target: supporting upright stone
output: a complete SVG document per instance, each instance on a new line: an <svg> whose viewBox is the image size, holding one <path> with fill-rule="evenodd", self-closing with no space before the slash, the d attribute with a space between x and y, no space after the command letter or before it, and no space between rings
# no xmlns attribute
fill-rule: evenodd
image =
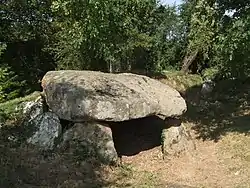
<svg viewBox="0 0 250 188"><path fill-rule="evenodd" d="M180 120L173 118L167 118L166 121L166 127L163 128L162 133L162 148L163 158L174 156L179 156L181 153L186 152L190 152L194 150L195 150L195 145L190 134L190 133L181 122Z"/></svg>
<svg viewBox="0 0 250 188"><path fill-rule="evenodd" d="M95 122L87 122L85 123L77 123L72 127L65 132L63 136L63 143L58 147L66 149L71 152L81 154L81 158L91 158L93 157L105 164L116 164L118 160L117 152L116 152L113 139L112 134L111 128L105 125Z"/></svg>
<svg viewBox="0 0 250 188"><path fill-rule="evenodd" d="M27 142L31 144L35 145L44 149L45 150L51 150L55 147L56 141L59 137L61 134L62 130L59 118L53 113L49 112L45 112L45 113L38 115L30 122L30 126L29 126L31 130L34 129L34 130L31 137L27 139Z"/></svg>

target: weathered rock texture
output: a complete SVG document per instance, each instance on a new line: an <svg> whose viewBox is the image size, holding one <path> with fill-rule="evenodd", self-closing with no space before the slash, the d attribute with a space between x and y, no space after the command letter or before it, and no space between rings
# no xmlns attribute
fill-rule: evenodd
<svg viewBox="0 0 250 188"><path fill-rule="evenodd" d="M118 74L113 74L90 71L78 71L68 70L66 71L49 71L44 77L42 81L42 85L46 98L47 103L51 110L55 113L62 119L73 121L82 121L86 119L108 121L122 121L144 117L152 115L160 115L166 117L182 115L187 109L185 101L176 90L160 82L145 76L137 75L128 73Z"/></svg>
<svg viewBox="0 0 250 188"><path fill-rule="evenodd" d="M44 100L41 96L37 98L37 99L22 103L19 107L22 113L24 118L22 123L24 130L23 135L23 139L26 139L27 143L37 146L44 150L51 150L55 147L57 139L59 138L62 133L62 128L60 122L60 121L57 115L51 112L47 112L46 105Z"/></svg>
<svg viewBox="0 0 250 188"><path fill-rule="evenodd" d="M29 122L30 126L30 131L33 131L32 136L26 140L29 143L38 146L46 150L51 150L55 147L56 141L61 134L62 130L61 126L60 121L57 116L53 113L49 112L45 112L45 113L38 115L33 119Z"/></svg>
<svg viewBox="0 0 250 188"><path fill-rule="evenodd" d="M21 105L22 107L22 111L24 115L26 118L27 122L24 123L26 123L30 122L39 115L43 114L44 112L44 102L42 98L43 97L38 97L35 101L31 101L25 102Z"/></svg>
<svg viewBox="0 0 250 188"><path fill-rule="evenodd" d="M27 142L40 147L46 150L53 149L57 146L59 150L64 150L84 160L94 158L106 164L116 164L118 160L118 156L127 155L133 155L145 150L158 146L162 143L163 152L164 156L176 155L191 148L193 143L181 122L175 119L176 116L181 116L187 109L185 101L176 90L160 82L145 76L126 73L120 74L113 74L90 71L69 71L52 71L47 73L42 80L43 96L33 102L29 102L24 105L23 111L27 119L26 124L30 132ZM69 125L64 125L64 122L69 122Z"/></svg>
<svg viewBox="0 0 250 188"><path fill-rule="evenodd" d="M85 123L77 123L71 128L66 131L63 136L63 141L61 145L58 147L61 149L66 149L71 152L80 154L83 158L95 157L104 163L109 164L116 164L118 157L115 148L112 136L112 132L110 128L108 126L101 124L93 122L87 122Z"/></svg>
<svg viewBox="0 0 250 188"><path fill-rule="evenodd" d="M173 119L168 119L168 121L166 123L168 124L167 127L162 130L162 150L164 158L166 157L177 156L184 152L192 152L196 148L192 138L190 134L189 130L187 130L185 126L180 121Z"/></svg>

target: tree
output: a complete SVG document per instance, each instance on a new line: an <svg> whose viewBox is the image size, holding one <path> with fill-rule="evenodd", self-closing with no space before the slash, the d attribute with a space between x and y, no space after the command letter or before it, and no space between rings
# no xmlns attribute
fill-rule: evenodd
<svg viewBox="0 0 250 188"><path fill-rule="evenodd" d="M185 29L186 25L182 18L182 15L178 15L175 6L171 7L170 6L164 7L162 6L158 8L156 13L157 21L155 24L156 27L154 31L153 38L153 46L151 50L151 57L154 64L154 69L159 71L167 69L178 69L179 65L179 61L181 60L186 44L186 33Z"/></svg>
<svg viewBox="0 0 250 188"><path fill-rule="evenodd" d="M9 80L8 83L13 82L11 87L7 87L7 85L2 85L8 82L1 82L2 91L6 93L8 97L12 96L12 98L17 96L24 95L40 88L40 84L38 81L47 71L53 69L54 67L52 56L44 50L49 43L53 41L52 35L53 31L50 20L52 16L50 9L51 2L47 0L38 1L34 0L14 1L3 0L0 5L0 43L5 45L0 58L0 68L2 73L4 69L5 80ZM16 95L9 95L9 93L16 93ZM6 70L10 71L10 74L6 73ZM12 76L14 73L15 77Z"/></svg>
<svg viewBox="0 0 250 188"><path fill-rule="evenodd" d="M106 70L108 66L109 73L120 69L130 69L133 63L134 54L137 49L149 49L151 40L150 33L150 28L153 23L152 17L157 3L153 0L140 1L134 0L129 1L125 0L115 0L101 1L97 0L89 1L77 1L62 0L58 1L53 1L53 11L58 15L53 22L61 29L56 35L58 41L54 47L56 55L56 59L60 68L73 69L83 69Z"/></svg>
<svg viewBox="0 0 250 188"><path fill-rule="evenodd" d="M200 66L207 60L209 60L209 54L213 45L215 41L215 34L216 36L218 26L217 25L217 15L216 4L215 0L214 1L202 0L198 0L196 4L192 3L193 6L194 4L194 8L191 14L190 22L190 26L188 34L188 43L186 51L186 55L183 60L182 65L182 71L184 72L188 72L190 65L192 65L198 57L200 57L199 61L198 66Z"/></svg>
<svg viewBox="0 0 250 188"><path fill-rule="evenodd" d="M220 10L222 14L222 19L220 26L220 31L217 42L214 46L215 55L214 60L218 66L220 70L220 78L233 78L231 77L238 78L244 78L250 75L250 52L249 48L250 44L250 1L244 1L232 0L228 1L220 0L219 3ZM225 14L226 12L231 11L231 15Z"/></svg>

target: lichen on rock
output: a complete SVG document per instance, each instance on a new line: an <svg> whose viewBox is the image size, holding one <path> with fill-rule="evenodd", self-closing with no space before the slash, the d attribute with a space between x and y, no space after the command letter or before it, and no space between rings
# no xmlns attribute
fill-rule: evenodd
<svg viewBox="0 0 250 188"><path fill-rule="evenodd" d="M106 125L94 122L87 122L83 123L77 123L63 134L63 142L59 145L59 149L65 149L69 152L76 153L80 154L82 158L88 158L95 157L100 161L106 164L115 164L118 159L117 153L115 149L111 129Z"/></svg>

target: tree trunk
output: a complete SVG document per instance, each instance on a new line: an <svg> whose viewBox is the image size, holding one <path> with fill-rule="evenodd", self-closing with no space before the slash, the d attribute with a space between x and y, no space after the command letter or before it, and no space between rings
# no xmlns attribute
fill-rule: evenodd
<svg viewBox="0 0 250 188"><path fill-rule="evenodd" d="M113 73L113 68L111 60L110 62L109 60L108 65L109 73Z"/></svg>
<svg viewBox="0 0 250 188"><path fill-rule="evenodd" d="M198 53L198 50L197 50L190 55L186 55L182 63L182 67L181 71L184 71L182 72L187 73L191 64L194 62L197 57Z"/></svg>

